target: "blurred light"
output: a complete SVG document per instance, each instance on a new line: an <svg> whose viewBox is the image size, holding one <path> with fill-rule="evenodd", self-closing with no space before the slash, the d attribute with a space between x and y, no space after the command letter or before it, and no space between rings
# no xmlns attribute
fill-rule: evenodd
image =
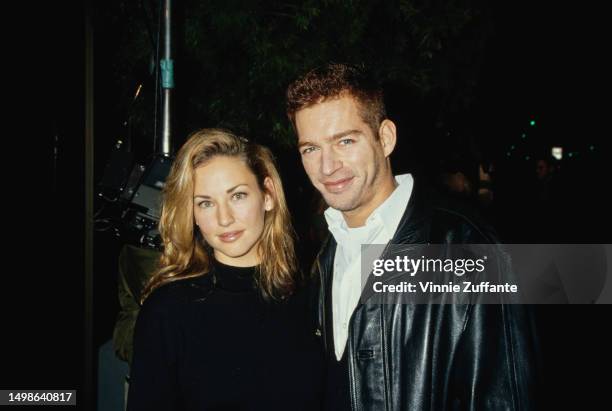
<svg viewBox="0 0 612 411"><path fill-rule="evenodd" d="M553 147L551 151L552 156L558 160L562 160L563 154L563 148L561 147Z"/></svg>
<svg viewBox="0 0 612 411"><path fill-rule="evenodd" d="M571 151L568 155L569 159L570 158L574 155L573 154Z"/></svg>
<svg viewBox="0 0 612 411"><path fill-rule="evenodd" d="M535 120L531 120L530 122L530 126L535 126L536 124Z"/></svg>
<svg viewBox="0 0 612 411"><path fill-rule="evenodd" d="M515 148L515 145L513 145L509 148L512 150L516 149Z"/></svg>
<svg viewBox="0 0 612 411"><path fill-rule="evenodd" d="M595 148L594 145L592 145L589 147L590 151L594 151Z"/></svg>
<svg viewBox="0 0 612 411"><path fill-rule="evenodd" d="M526 161L530 160L530 156L526 156L525 159L526 160L528 160Z"/></svg>
<svg viewBox="0 0 612 411"><path fill-rule="evenodd" d="M511 156L511 153L509 152L508 151L506 155L509 157Z"/></svg>
<svg viewBox="0 0 612 411"><path fill-rule="evenodd" d="M523 133L521 137L523 139L525 139L527 135L524 133Z"/></svg>

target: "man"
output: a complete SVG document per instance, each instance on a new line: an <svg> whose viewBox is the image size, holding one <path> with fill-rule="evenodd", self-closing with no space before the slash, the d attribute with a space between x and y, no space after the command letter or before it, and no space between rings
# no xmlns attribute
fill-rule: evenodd
<svg viewBox="0 0 612 411"><path fill-rule="evenodd" d="M435 204L429 191L409 174L394 177L389 158L396 144L396 125L386 117L382 91L361 68L339 64L331 64L312 71L290 85L287 91L287 113L296 130L303 165L312 183L320 191L329 207L324 214L331 234L318 255L315 267L321 282L319 297L319 326L329 359L326 404L328 410L398 410L495 409L514 410L531 408L533 378L531 349L533 343L523 306L464 304L459 305L409 304L370 304L361 283L360 244L449 244L453 243L486 244L496 242L490 231L476 225L466 216Z"/></svg>

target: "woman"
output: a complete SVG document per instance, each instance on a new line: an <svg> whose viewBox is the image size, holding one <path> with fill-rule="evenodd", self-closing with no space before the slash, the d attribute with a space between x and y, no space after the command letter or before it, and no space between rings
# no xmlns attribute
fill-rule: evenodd
<svg viewBox="0 0 612 411"><path fill-rule="evenodd" d="M317 409L319 405L321 360L305 292L298 290L297 272L290 219L280 179L269 150L222 130L206 129L192 135L178 153L166 182L160 226L164 247L160 270L151 280L144 293L144 302L135 328L133 365L130 374L128 410L281 410Z"/></svg>

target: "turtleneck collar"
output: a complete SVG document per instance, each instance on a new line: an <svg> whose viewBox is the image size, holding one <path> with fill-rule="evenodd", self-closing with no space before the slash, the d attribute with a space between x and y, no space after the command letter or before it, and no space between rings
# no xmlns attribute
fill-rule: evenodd
<svg viewBox="0 0 612 411"><path fill-rule="evenodd" d="M213 259L212 263L216 280L216 286L224 290L234 292L243 292L255 290L255 273L258 266L244 267L239 267L227 265Z"/></svg>

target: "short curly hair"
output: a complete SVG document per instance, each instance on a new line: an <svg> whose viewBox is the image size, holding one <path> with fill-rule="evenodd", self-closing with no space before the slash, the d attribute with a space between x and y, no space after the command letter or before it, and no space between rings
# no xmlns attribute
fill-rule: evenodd
<svg viewBox="0 0 612 411"><path fill-rule="evenodd" d="M363 66L333 63L325 65L312 70L289 85L286 95L286 108L288 117L295 129L295 116L296 112L327 100L338 98L348 95L356 99L359 104L359 110L361 118L371 128L376 138L378 134L378 129L381 123L386 117L386 112L382 88L378 83Z"/></svg>

